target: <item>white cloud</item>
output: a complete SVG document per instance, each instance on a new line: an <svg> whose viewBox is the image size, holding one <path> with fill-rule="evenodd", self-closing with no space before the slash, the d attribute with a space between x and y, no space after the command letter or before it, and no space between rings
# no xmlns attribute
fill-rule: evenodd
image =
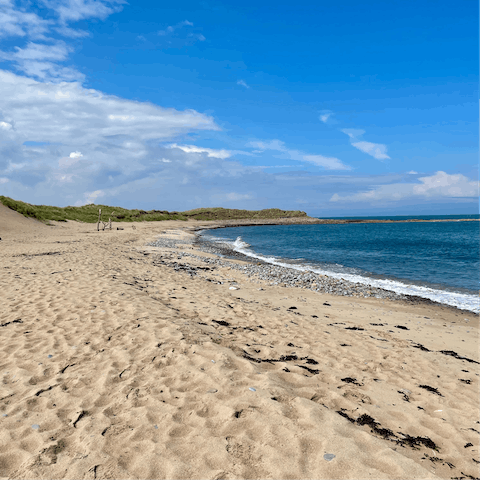
<svg viewBox="0 0 480 480"><path fill-rule="evenodd" d="M326 123L331 115L331 113L328 113L320 115L319 119L324 123Z"/></svg>
<svg viewBox="0 0 480 480"><path fill-rule="evenodd" d="M0 184L4 184L10 181L9 180L9 179L4 177L0 177Z"/></svg>
<svg viewBox="0 0 480 480"><path fill-rule="evenodd" d="M95 190L97 191L90 192L86 192L84 195L85 199L83 203L81 202L77 202L77 206L79 206L94 203L96 199L105 196L105 192L101 190Z"/></svg>
<svg viewBox="0 0 480 480"><path fill-rule="evenodd" d="M35 77L44 80L76 80L84 76L72 68L61 66L57 64L66 60L72 49L60 40L52 44L41 44L32 42L28 42L24 48L16 46L13 51L0 51L0 59L14 63L17 69L31 77Z"/></svg>
<svg viewBox="0 0 480 480"><path fill-rule="evenodd" d="M299 153L297 158L291 154L291 158L297 160L309 162L315 165L323 167L327 169L334 170L349 170L352 168L344 164L340 160L335 157L327 157L320 155L306 155L302 153Z"/></svg>
<svg viewBox="0 0 480 480"><path fill-rule="evenodd" d="M69 145L85 146L81 151L92 150L91 146L102 144L122 144L130 139L134 139L142 145L144 141L153 139L166 140L187 132L201 130L220 130L212 118L192 110L179 111L171 108L163 108L152 103L132 101L104 94L100 91L84 88L77 82L56 84L43 83L0 70L0 110L8 112L15 124L18 136L28 141L38 141Z"/></svg>
<svg viewBox="0 0 480 480"><path fill-rule="evenodd" d="M15 7L12 1L0 1L0 37L22 37L29 36L33 38L42 37L49 29L53 21L46 20L33 13L26 12L24 8L19 7Z"/></svg>
<svg viewBox="0 0 480 480"><path fill-rule="evenodd" d="M96 18L104 19L113 13L120 11L127 2L123 0L108 0L104 1L98 0L43 0L44 4L55 12L62 23L76 22L83 19Z"/></svg>
<svg viewBox="0 0 480 480"><path fill-rule="evenodd" d="M366 132L360 129L342 129L341 131L349 136L352 146L369 155L379 160L391 159L387 154L387 149L386 145L382 144L378 144L365 141L353 141L356 140Z"/></svg>
<svg viewBox="0 0 480 480"><path fill-rule="evenodd" d="M237 81L237 85L239 85L244 87L248 89L251 87L243 80L241 79Z"/></svg>
<svg viewBox="0 0 480 480"><path fill-rule="evenodd" d="M365 132L364 130L358 129L342 129L341 131L346 134L352 139L354 139L358 137L363 135Z"/></svg>
<svg viewBox="0 0 480 480"><path fill-rule="evenodd" d="M188 21L189 20L184 20L172 26L168 26L165 30L162 30L158 31L158 35L163 36L167 36L165 35L171 34L176 30L183 27L188 26L194 27L193 26L195 25L193 23Z"/></svg>
<svg viewBox="0 0 480 480"><path fill-rule="evenodd" d="M414 175L419 174L417 173L419 172L412 170L408 172L407 173L407 174L412 175Z"/></svg>
<svg viewBox="0 0 480 480"><path fill-rule="evenodd" d="M169 148L177 148L187 153L206 153L208 157L213 158L225 159L232 156L232 152L227 150L221 149L214 149L199 147L192 145L179 145L175 143L168 145Z"/></svg>
<svg viewBox="0 0 480 480"><path fill-rule="evenodd" d="M171 108L163 108L151 103L132 101L104 94L100 91L83 88L79 83L44 83L0 70L0 112L8 112L9 117L0 125L0 136L8 136L8 141L0 142L0 176L7 177L31 189L36 185L49 185L49 190L54 189L59 197L75 195L72 204L84 191L109 190L103 186L107 182L109 187L140 175L148 175L160 166L155 159L176 160L176 156L167 154L171 150L159 146L160 142L171 142L181 136L206 130L220 130L211 117L192 110L179 111ZM227 150L200 149L214 157L228 158L231 154ZM64 184L72 179L68 191L57 190L55 181Z"/></svg>
<svg viewBox="0 0 480 480"><path fill-rule="evenodd" d="M420 183L401 183L378 186L366 192L357 193L352 195L342 196L335 194L330 199L331 202L361 202L376 203L386 201L397 201L408 198L421 198L425 199L444 198L477 198L479 194L479 182L470 180L462 174L448 174L442 171L438 171L437 173L431 176L419 178Z"/></svg>
<svg viewBox="0 0 480 480"><path fill-rule="evenodd" d="M387 148L385 145L372 143L370 142L362 141L360 142L355 142L351 145L363 152L368 154L376 159L381 160L390 159L390 157L386 154Z"/></svg>
<svg viewBox="0 0 480 480"><path fill-rule="evenodd" d="M12 37L24 41L23 45L14 45L6 50L0 50L0 60L10 62L19 71L31 77L48 81L62 81L83 80L84 76L74 68L64 65L73 49L57 38L57 34L70 38L77 38L88 36L87 32L70 27L68 22L74 22L85 19L98 18L103 19L107 16L120 10L126 2L122 0L41 0L42 7L41 14L27 12L24 8L9 0L0 0L0 37L8 38Z"/></svg>
<svg viewBox="0 0 480 480"><path fill-rule="evenodd" d="M172 161L168 159L164 158L163 157L160 161L159 159L160 162L165 163L171 163Z"/></svg>
<svg viewBox="0 0 480 480"><path fill-rule="evenodd" d="M258 151L262 152L266 150L272 150L285 151L287 150L285 146L284 142L283 142L279 140L272 140L268 141L252 141L247 144L247 146L248 146L258 149Z"/></svg>
<svg viewBox="0 0 480 480"><path fill-rule="evenodd" d="M293 149L288 149L282 141L275 139L276 140L264 141L252 141L248 143L248 146L258 149L255 152L263 152L266 150L272 150L282 152L289 158L293 160L309 162L317 166L320 166L330 170L350 170L350 167L342 163L342 161L335 157L328 157L321 155L315 155L309 154Z"/></svg>
<svg viewBox="0 0 480 480"><path fill-rule="evenodd" d="M64 42L59 42L53 45L40 44L32 42L29 42L25 48L15 47L16 52L14 55L15 59L20 61L33 60L46 60L61 61L66 59L70 50Z"/></svg>
<svg viewBox="0 0 480 480"><path fill-rule="evenodd" d="M468 178L461 174L448 174L442 171L438 171L435 175L428 177L422 177L418 179L423 183L414 187L414 191L415 195L421 195L429 197L437 196L454 197L479 197L479 181L470 181Z"/></svg>
<svg viewBox="0 0 480 480"><path fill-rule="evenodd" d="M322 110L320 113L319 119L324 123L327 123L328 121L334 114L332 111L328 110ZM332 122L335 123L337 122Z"/></svg>

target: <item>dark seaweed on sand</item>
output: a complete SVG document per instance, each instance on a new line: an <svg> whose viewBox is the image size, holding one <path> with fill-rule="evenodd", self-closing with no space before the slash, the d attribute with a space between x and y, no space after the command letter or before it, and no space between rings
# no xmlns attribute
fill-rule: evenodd
<svg viewBox="0 0 480 480"><path fill-rule="evenodd" d="M434 393L438 395L443 397L443 395L437 390L439 389L426 385L419 385L419 388L422 388L432 393Z"/></svg>
<svg viewBox="0 0 480 480"><path fill-rule="evenodd" d="M358 383L356 379L354 379L356 378L346 377L340 380L347 383L353 383L353 384L358 386L362 386L362 384Z"/></svg>
<svg viewBox="0 0 480 480"><path fill-rule="evenodd" d="M461 360L465 360L471 363L473 363L480 364L480 362L468 358L463 356L458 355L457 353L453 351L443 350L439 352L445 355L453 356L453 357Z"/></svg>
<svg viewBox="0 0 480 480"><path fill-rule="evenodd" d="M423 344L414 344L413 347L416 348L417 348L423 351L429 352L432 350L430 350L422 345Z"/></svg>
<svg viewBox="0 0 480 480"><path fill-rule="evenodd" d="M338 410L337 413L352 423L361 426L366 425L370 427L372 433L376 434L387 440L395 441L399 446L408 446L416 449L418 446L423 445L428 448L438 451L439 449L437 445L430 438L417 436L413 437L409 435L398 432L402 437L399 437L393 433L393 431L387 428L381 428L379 423L375 421L372 417L367 414L363 414L355 420L342 410Z"/></svg>

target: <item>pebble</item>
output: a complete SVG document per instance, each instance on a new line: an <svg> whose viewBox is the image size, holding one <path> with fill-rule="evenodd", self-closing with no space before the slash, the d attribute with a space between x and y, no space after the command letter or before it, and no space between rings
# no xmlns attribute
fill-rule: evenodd
<svg viewBox="0 0 480 480"><path fill-rule="evenodd" d="M253 392L254 392L257 390L253 387L249 387L249 390Z"/></svg>
<svg viewBox="0 0 480 480"><path fill-rule="evenodd" d="M206 392L208 393L216 393L219 391L216 389L211 389Z"/></svg>
<svg viewBox="0 0 480 480"><path fill-rule="evenodd" d="M32 427L32 429L37 430L41 427L37 424L33 424Z"/></svg>
<svg viewBox="0 0 480 480"><path fill-rule="evenodd" d="M324 454L323 458L328 461L329 461L333 460L336 456L336 455L328 453L327 453L325 454Z"/></svg>
<svg viewBox="0 0 480 480"><path fill-rule="evenodd" d="M259 263L255 258L255 262L250 258L221 245L206 241L203 237L198 236L193 240L184 239L180 241L166 238L160 238L146 245L163 248L177 248L177 244L193 244L201 251L218 255L223 258L207 258L187 252L179 252L177 258L188 257L196 259L213 266L226 267L232 270L236 270L248 277L254 277L259 280L267 281L273 286L282 285L288 287L295 287L306 288L317 292L343 296L387 298L394 300L406 300L408 296L362 284L350 282L342 279L338 279L310 272L301 272L291 268L265 263ZM193 266L181 265L176 262L160 262L173 267L177 270L181 270L193 275L198 273L198 268ZM246 261L247 265L238 264L223 259L224 257L236 258ZM236 287L230 287L233 291Z"/></svg>
<svg viewBox="0 0 480 480"><path fill-rule="evenodd" d="M48 355L47 358L51 358L54 356L52 355Z"/></svg>

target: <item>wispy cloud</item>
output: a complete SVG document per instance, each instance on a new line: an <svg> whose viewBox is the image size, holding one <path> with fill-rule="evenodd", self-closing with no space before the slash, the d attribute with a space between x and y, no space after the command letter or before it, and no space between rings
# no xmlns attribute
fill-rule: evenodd
<svg viewBox="0 0 480 480"><path fill-rule="evenodd" d="M213 158L225 159L232 156L232 152L228 150L220 149L215 149L200 147L193 145L179 145L174 143L169 145L168 144L168 148L177 148L187 153L205 153L208 157Z"/></svg>
<svg viewBox="0 0 480 480"><path fill-rule="evenodd" d="M96 199L105 196L105 192L101 190L95 190L97 191L90 192L86 192L84 195L85 199L84 202L80 201L76 203L76 206L80 206L89 204L94 203Z"/></svg>
<svg viewBox="0 0 480 480"><path fill-rule="evenodd" d="M57 39L58 35L68 38L86 37L89 33L69 25L80 20L96 18L104 19L112 13L120 11L126 2L122 0L42 0L42 6L47 7L40 11L43 15L26 11L22 5L18 5L14 0L0 0L0 37L21 40L22 45L15 45L5 50L0 50L0 59L9 62L19 71L28 76L46 81L62 81L83 80L84 76L74 68L65 64L73 49L62 40Z"/></svg>
<svg viewBox="0 0 480 480"><path fill-rule="evenodd" d="M380 144L364 141L356 141L360 137L366 132L364 130L356 129L342 129L341 131L349 136L352 146L369 155L376 159L380 160L391 159L387 154L387 148L385 144Z"/></svg>
<svg viewBox="0 0 480 480"><path fill-rule="evenodd" d="M113 13L121 11L123 7L127 2L123 0L42 0L42 3L57 14L61 23L65 24L82 20L94 18L104 19Z"/></svg>
<svg viewBox="0 0 480 480"><path fill-rule="evenodd" d="M359 202L376 203L388 201L397 201L408 198L422 198L426 199L445 198L478 198L479 192L479 182L470 180L462 174L448 174L442 171L438 171L433 175L418 178L419 183L401 183L382 185L371 189L365 192L361 192L351 195L341 196L335 193L330 200L332 202Z"/></svg>
<svg viewBox="0 0 480 480"><path fill-rule="evenodd" d="M34 13L27 12L23 7L16 7L13 1L5 0L0 2L0 37L20 37L41 38L48 32L54 22L43 18Z"/></svg>
<svg viewBox="0 0 480 480"><path fill-rule="evenodd" d="M193 27L194 25L193 23L187 20L184 20L172 26L168 26L165 30L162 30L158 31L158 35L162 36L166 36L167 35L172 34L177 30L181 28L186 26L190 26Z"/></svg>
<svg viewBox="0 0 480 480"><path fill-rule="evenodd" d="M262 141L255 141L249 142L248 146L258 149L255 152L262 152L266 150L272 150L281 152L291 159L298 161L305 161L329 170L350 170L351 168L336 157L328 157L321 155L313 155L293 149L288 149L282 141L275 139L276 140Z"/></svg>
<svg viewBox="0 0 480 480"><path fill-rule="evenodd" d="M259 152L262 152L266 150L271 150L286 151L285 145L282 141L275 139L276 140L260 141L251 141L246 145L258 149L255 151Z"/></svg>
<svg viewBox="0 0 480 480"><path fill-rule="evenodd" d="M332 116L333 116L333 112L329 110L324 110L320 112L319 120L320 119L323 123L327 123Z"/></svg>
<svg viewBox="0 0 480 480"><path fill-rule="evenodd" d="M65 67L59 64L65 61L72 50L64 41L57 41L52 44L44 44L28 42L24 48L14 47L14 51L0 51L0 59L9 61L15 64L16 68L20 71L31 77L37 78L48 81L56 80L67 81L83 79L83 74L79 73L76 69L69 67Z"/></svg>
<svg viewBox="0 0 480 480"><path fill-rule="evenodd" d="M248 89L251 87L243 80L241 79L237 81L237 85L239 85L244 87Z"/></svg>
<svg viewBox="0 0 480 480"><path fill-rule="evenodd" d="M350 137L350 139L355 139L361 136L365 133L365 131L360 129L342 129L341 131Z"/></svg>
<svg viewBox="0 0 480 480"><path fill-rule="evenodd" d="M387 149L386 145L373 143L364 141L359 142L352 142L352 146L369 155L376 159L380 160L391 159L386 153Z"/></svg>
<svg viewBox="0 0 480 480"><path fill-rule="evenodd" d="M207 39L203 34L193 31L189 28L186 32L183 27L194 27L193 23L187 20L185 20L157 32L158 35L165 38L166 44L169 48L181 48L185 46L192 45L197 42L203 42Z"/></svg>

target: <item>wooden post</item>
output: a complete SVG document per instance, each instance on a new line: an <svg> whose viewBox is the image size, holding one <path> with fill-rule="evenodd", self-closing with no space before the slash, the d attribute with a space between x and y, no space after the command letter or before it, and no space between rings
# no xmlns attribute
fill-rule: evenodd
<svg viewBox="0 0 480 480"><path fill-rule="evenodd" d="M99 209L99 215L97 225L97 231L99 231L99 228L101 220L101 209Z"/></svg>

